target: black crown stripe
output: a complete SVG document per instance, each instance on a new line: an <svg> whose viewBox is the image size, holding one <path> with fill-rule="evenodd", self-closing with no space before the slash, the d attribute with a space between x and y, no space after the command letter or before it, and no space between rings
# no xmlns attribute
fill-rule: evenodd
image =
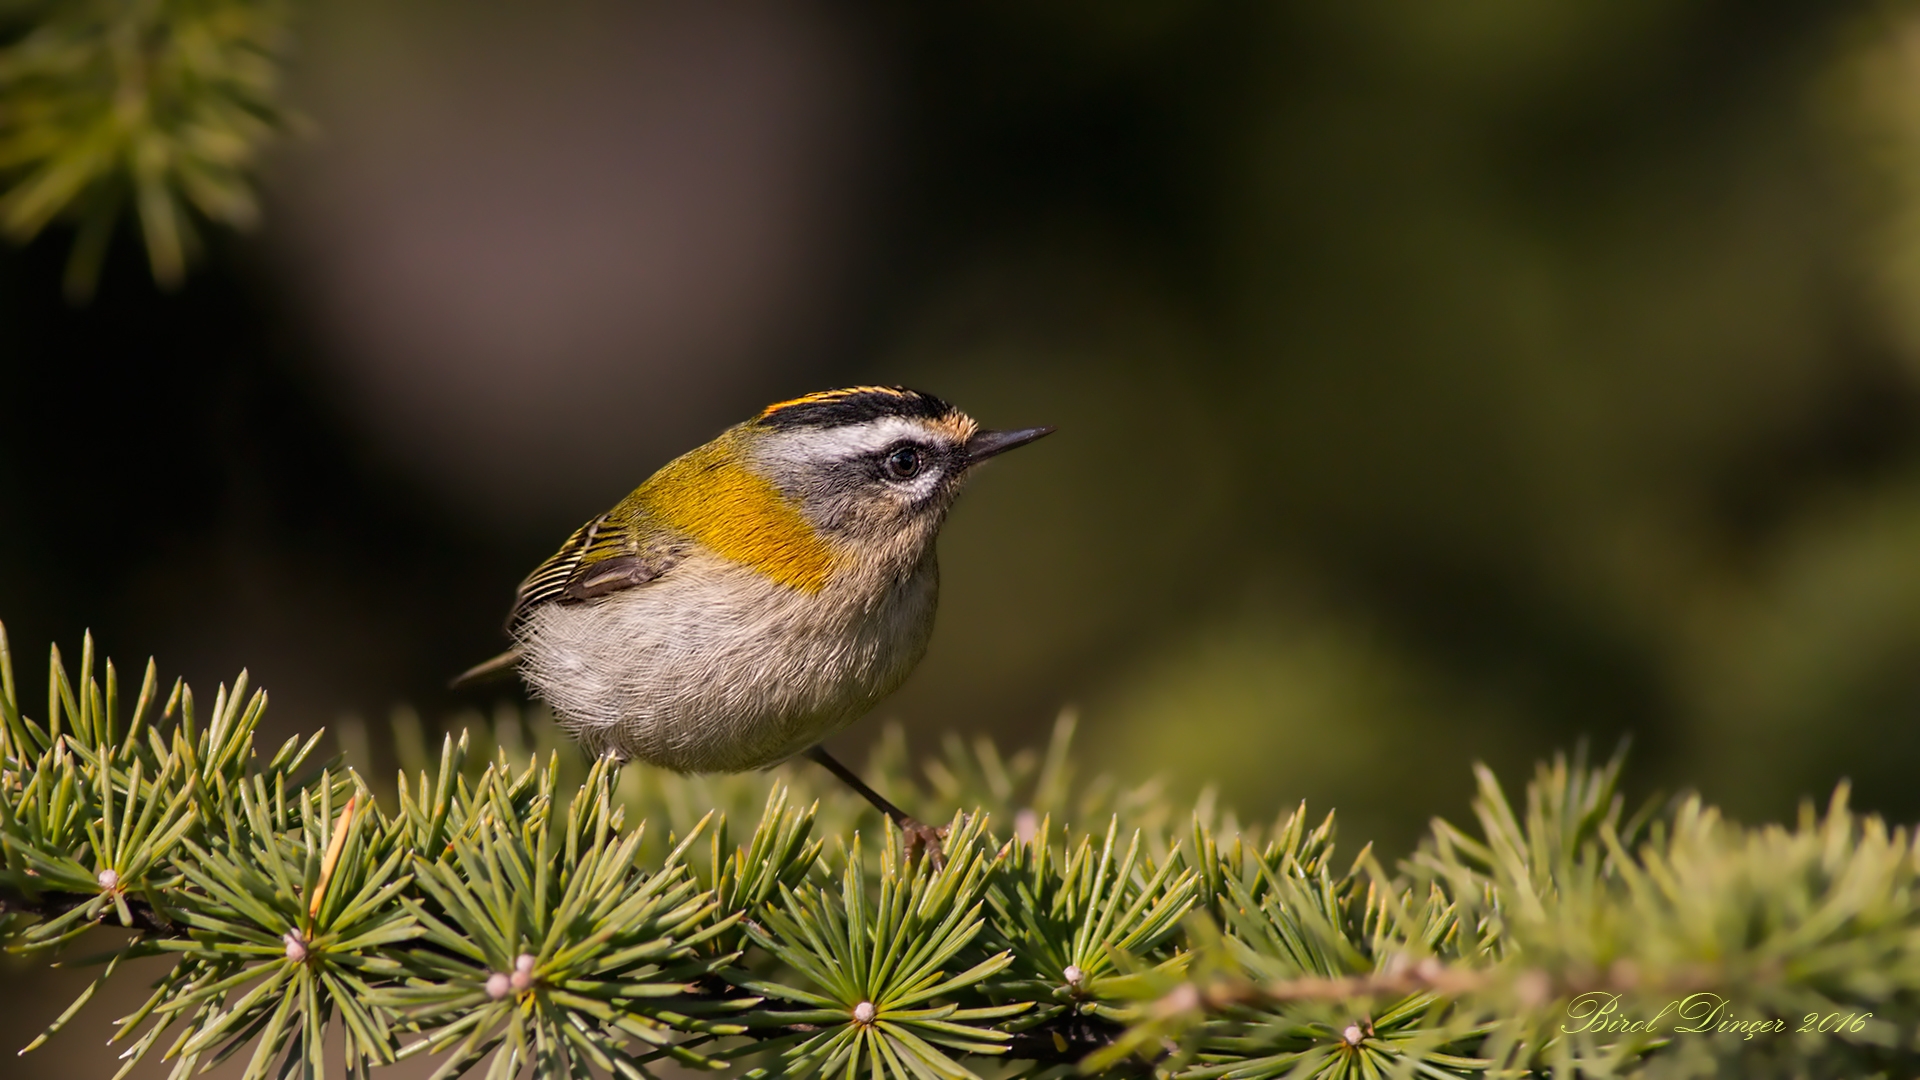
<svg viewBox="0 0 1920 1080"><path fill-rule="evenodd" d="M769 406L754 421L769 428L832 427L860 423L887 417L939 420L952 415L955 410L947 402L930 394L902 387L861 386L820 392Z"/></svg>

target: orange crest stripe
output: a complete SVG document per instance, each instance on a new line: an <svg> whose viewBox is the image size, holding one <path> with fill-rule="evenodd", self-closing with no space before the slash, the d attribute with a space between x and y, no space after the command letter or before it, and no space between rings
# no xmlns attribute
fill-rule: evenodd
<svg viewBox="0 0 1920 1080"><path fill-rule="evenodd" d="M884 395L900 398L908 397L911 392L898 387L867 385L819 391L767 406L755 419L762 420L790 407L834 401L858 395Z"/></svg>

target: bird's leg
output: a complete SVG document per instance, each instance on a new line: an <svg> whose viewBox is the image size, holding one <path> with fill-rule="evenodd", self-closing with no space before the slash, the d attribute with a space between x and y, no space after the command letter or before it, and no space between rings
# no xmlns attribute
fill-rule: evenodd
<svg viewBox="0 0 1920 1080"><path fill-rule="evenodd" d="M817 745L805 752L805 756L817 762L863 797L902 831L906 855L910 861L916 850L923 847L936 871L944 865L943 841L948 827L932 827L922 824L886 799L860 779L855 773L828 753L823 746Z"/></svg>

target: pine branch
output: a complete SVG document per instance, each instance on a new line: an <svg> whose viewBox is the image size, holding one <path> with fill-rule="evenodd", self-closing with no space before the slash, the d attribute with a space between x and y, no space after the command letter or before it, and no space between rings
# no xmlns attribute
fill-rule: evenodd
<svg viewBox="0 0 1920 1080"><path fill-rule="evenodd" d="M241 677L203 712L183 683L164 696L151 663L130 703L87 641L75 673L53 651L44 720L25 714L0 630L0 940L14 950L57 950L105 924L131 928L93 983L34 1045L70 1025L124 958L173 956L145 1004L113 1025L129 1067L157 1051L179 1077L244 1053L246 1078L437 1055L441 1074L640 1075L663 1058L697 1068L746 1065L748 1078L864 1074L895 1080L969 1076L980 1061L1022 1061L1009 1075L1053 1077L1066 1068L1197 1080L1366 1075L1807 1073L1913 1072L1920 1019L1920 860L1912 834L1848 812L1844 791L1789 829L1735 827L1693 798L1627 818L1615 793L1620 764L1559 760L1539 771L1518 809L1483 770L1473 832L1441 822L1414 858L1388 871L1367 850L1336 868L1334 820L1293 812L1263 831L1218 828L1203 814L1175 837L1164 795L1072 782L1069 721L1043 755L951 742L920 790L897 743L882 753L878 787L909 806L957 805L944 868L906 862L891 828L863 843L861 807L847 801L806 802L767 777L635 779L555 745L529 757L507 727L471 726L430 761L419 752L384 796L339 761L314 761L318 735L256 754L253 741L267 700ZM728 819L757 822L736 845Z"/></svg>

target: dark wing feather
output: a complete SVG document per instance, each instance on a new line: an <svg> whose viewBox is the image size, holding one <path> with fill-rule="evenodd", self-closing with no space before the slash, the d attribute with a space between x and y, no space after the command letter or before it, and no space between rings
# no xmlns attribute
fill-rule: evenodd
<svg viewBox="0 0 1920 1080"><path fill-rule="evenodd" d="M610 513L600 515L579 529L520 585L509 620L509 628L516 626L534 606L548 602L570 603L583 601L649 582L661 576L680 559L673 546L644 545L633 529Z"/></svg>

